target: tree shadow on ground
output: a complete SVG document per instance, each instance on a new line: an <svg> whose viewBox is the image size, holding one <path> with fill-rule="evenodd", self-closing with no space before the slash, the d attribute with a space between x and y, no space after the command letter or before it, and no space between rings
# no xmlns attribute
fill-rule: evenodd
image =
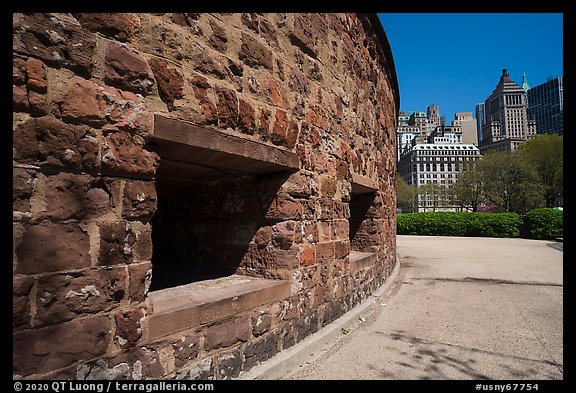
<svg viewBox="0 0 576 393"><path fill-rule="evenodd" d="M393 346L387 346L380 349L390 353L392 361L384 369L383 365L370 365L371 369L379 372L383 379L410 379L437 380L472 379L476 380L497 379L546 379L557 380L563 378L563 366L552 361L544 360L537 360L472 348L426 340L406 335L404 331L397 331L388 336L397 343ZM519 362L528 367L522 368L516 367ZM394 360L399 358L398 353L403 360Z"/></svg>

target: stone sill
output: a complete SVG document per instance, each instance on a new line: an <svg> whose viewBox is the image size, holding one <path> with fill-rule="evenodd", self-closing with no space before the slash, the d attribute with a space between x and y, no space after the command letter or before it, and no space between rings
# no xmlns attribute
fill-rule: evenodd
<svg viewBox="0 0 576 393"><path fill-rule="evenodd" d="M201 281L176 287L150 292L148 296L153 310L149 318L148 341L152 342L175 333L196 327L207 323L211 323L256 307L286 298L291 295L290 281L264 279L239 275L232 275L221 278Z"/></svg>
<svg viewBox="0 0 576 393"><path fill-rule="evenodd" d="M360 194L371 193L377 192L379 188L377 181L368 177L351 172L351 177L352 193L356 193Z"/></svg>
<svg viewBox="0 0 576 393"><path fill-rule="evenodd" d="M227 173L232 175L255 174L264 174L282 171L297 171L300 167L300 161L298 155L290 151L215 129L197 125L192 123L155 114L154 119L154 131L148 137L148 149L155 151L161 157L161 163L158 170L164 172L164 176L188 179L201 177L211 181Z"/></svg>
<svg viewBox="0 0 576 393"><path fill-rule="evenodd" d="M354 251L350 251L349 257L350 263L350 270L352 274L362 269L372 265L376 263L377 259L376 253L364 252Z"/></svg>

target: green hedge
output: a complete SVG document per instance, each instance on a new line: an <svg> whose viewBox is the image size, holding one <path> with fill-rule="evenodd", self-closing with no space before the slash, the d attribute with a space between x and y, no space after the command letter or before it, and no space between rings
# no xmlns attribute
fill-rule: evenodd
<svg viewBox="0 0 576 393"><path fill-rule="evenodd" d="M537 208L526 213L523 218L524 223L521 228L521 236L526 238L537 239L553 239L563 237L563 211L551 208Z"/></svg>
<svg viewBox="0 0 576 393"><path fill-rule="evenodd" d="M519 215L515 213L494 213L472 212L426 212L422 213L406 213L398 214L397 219L397 234L402 235L458 236L481 237L519 237L520 233L520 229L523 223Z"/></svg>

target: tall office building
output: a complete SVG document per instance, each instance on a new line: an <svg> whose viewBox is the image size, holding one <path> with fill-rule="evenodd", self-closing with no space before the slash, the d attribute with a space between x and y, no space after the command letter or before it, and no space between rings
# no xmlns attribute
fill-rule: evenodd
<svg viewBox="0 0 576 393"><path fill-rule="evenodd" d="M427 115L429 124L435 126L439 126L440 124L440 116L438 106L437 104L432 104L427 107Z"/></svg>
<svg viewBox="0 0 576 393"><path fill-rule="evenodd" d="M452 126L461 126L462 136L462 143L469 144L478 145L477 126L476 120L473 116L471 112L458 112L455 114L455 118L452 122Z"/></svg>
<svg viewBox="0 0 576 393"><path fill-rule="evenodd" d="M479 147L482 154L492 150L507 151L515 150L519 144L527 140L536 134L536 122L528 118L527 111L528 102L526 92L517 84L511 79L506 69L503 69L499 82L495 89L485 102L485 109L486 123L483 127L482 131L483 137Z"/></svg>
<svg viewBox="0 0 576 393"><path fill-rule="evenodd" d="M408 184L418 186L419 192L414 205L407 208L406 212L449 211L462 211L461 207L456 205L445 192L456 183L459 175L466 167L482 157L477 146L469 144L465 144L450 142L458 139L457 132L458 126L445 126L438 129L443 131L443 136L438 135L434 137L434 143L420 144L415 145L401 156L398 165L398 173ZM435 190L425 188L419 188L428 184L435 184L441 187ZM434 192L441 193L434 196Z"/></svg>
<svg viewBox="0 0 576 393"><path fill-rule="evenodd" d="M485 111L485 107L484 103L480 103L476 105L475 113L476 114L477 130L477 139L480 143L483 139L482 132L483 127L486 123Z"/></svg>
<svg viewBox="0 0 576 393"><path fill-rule="evenodd" d="M528 98L528 116L535 119L536 123L536 132L539 134L554 134L563 135L563 77L559 77L551 79L544 83L529 89L527 94Z"/></svg>

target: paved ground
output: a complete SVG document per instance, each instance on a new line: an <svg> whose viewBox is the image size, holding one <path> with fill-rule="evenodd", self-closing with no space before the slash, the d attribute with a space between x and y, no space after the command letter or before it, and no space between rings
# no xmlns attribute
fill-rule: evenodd
<svg viewBox="0 0 576 393"><path fill-rule="evenodd" d="M398 236L398 252L402 266L391 290L381 296L346 328L351 332L332 340L287 373L282 379L530 379L563 379L563 258L562 243L522 239L472 238L412 236Z"/></svg>

